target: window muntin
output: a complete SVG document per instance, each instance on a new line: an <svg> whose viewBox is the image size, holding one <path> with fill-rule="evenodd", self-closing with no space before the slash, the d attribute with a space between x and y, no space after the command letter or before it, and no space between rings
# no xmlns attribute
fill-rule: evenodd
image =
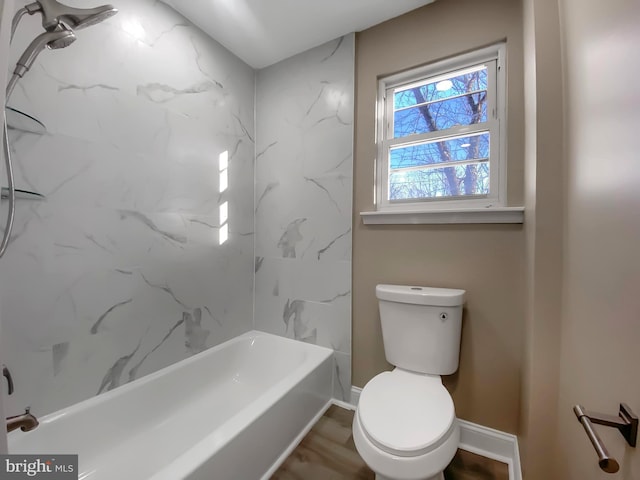
<svg viewBox="0 0 640 480"><path fill-rule="evenodd" d="M378 210L409 207L418 209L447 208L457 200L471 207L502 204L505 188L503 167L500 163L502 147L501 140L501 110L498 99L502 100L504 84L499 65L504 46L497 46L472 54L468 54L444 63L397 75L381 80L381 107L383 114L379 119L379 146L377 194Z"/></svg>

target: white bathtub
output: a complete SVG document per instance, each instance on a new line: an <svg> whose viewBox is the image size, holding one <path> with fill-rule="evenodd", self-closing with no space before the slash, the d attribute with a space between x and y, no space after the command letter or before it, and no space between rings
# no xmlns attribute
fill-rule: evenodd
<svg viewBox="0 0 640 480"><path fill-rule="evenodd" d="M9 453L79 454L79 479L103 480L136 480L140 479L169 480L186 479L245 480L260 479L315 416L324 409L331 396L332 350L259 332L252 331L169 367L119 388L41 418L39 427L30 433L18 431L9 434Z"/></svg>

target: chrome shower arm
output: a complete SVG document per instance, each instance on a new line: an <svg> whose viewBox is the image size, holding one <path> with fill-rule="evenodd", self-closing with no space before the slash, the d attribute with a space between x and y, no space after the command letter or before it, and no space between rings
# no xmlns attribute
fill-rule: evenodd
<svg viewBox="0 0 640 480"><path fill-rule="evenodd" d="M43 11L39 3L35 2L19 9L14 16L12 21L11 36L12 41L14 36L21 19L26 14L32 15L38 12Z"/></svg>
<svg viewBox="0 0 640 480"><path fill-rule="evenodd" d="M55 0L38 0L18 10L14 16L12 22L11 39L12 39L23 16L26 14L32 15L39 12L42 16L42 24L46 31L54 31L63 23L72 29L78 30L99 23L116 14L118 10L111 5L104 5L93 8L76 8L65 5Z"/></svg>
<svg viewBox="0 0 640 480"><path fill-rule="evenodd" d="M101 22L117 13L117 10L111 5L104 5L92 8L76 8L65 5L55 0L38 0L34 3L37 3L42 14L42 25L46 30L51 31L56 28L62 23L75 30L81 29Z"/></svg>
<svg viewBox="0 0 640 480"><path fill-rule="evenodd" d="M20 9L19 9L14 16L12 21L11 34L11 41L12 41L20 21L24 15L28 13L28 10L24 7Z"/></svg>

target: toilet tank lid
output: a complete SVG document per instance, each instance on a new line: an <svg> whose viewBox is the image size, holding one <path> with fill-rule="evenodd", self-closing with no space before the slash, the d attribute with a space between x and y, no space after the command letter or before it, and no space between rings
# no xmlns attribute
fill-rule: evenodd
<svg viewBox="0 0 640 480"><path fill-rule="evenodd" d="M465 296L465 290L455 289L414 286L380 284L376 286L376 295L378 299L383 300L401 303L435 306L451 307L464 305Z"/></svg>

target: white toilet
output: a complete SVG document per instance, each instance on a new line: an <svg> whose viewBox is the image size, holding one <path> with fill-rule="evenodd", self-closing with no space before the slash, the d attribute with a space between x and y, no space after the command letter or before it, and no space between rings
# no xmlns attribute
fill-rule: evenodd
<svg viewBox="0 0 640 480"><path fill-rule="evenodd" d="M442 383L440 375L452 374L458 369L461 331L462 308L465 290L393 285L377 285L376 292L379 304L385 354L388 361L396 367L393 371L381 373L368 382L362 390L353 423L353 432L356 448L363 459L376 474L376 480L444 480L443 471L455 455L459 442L459 428L452 399Z"/></svg>

